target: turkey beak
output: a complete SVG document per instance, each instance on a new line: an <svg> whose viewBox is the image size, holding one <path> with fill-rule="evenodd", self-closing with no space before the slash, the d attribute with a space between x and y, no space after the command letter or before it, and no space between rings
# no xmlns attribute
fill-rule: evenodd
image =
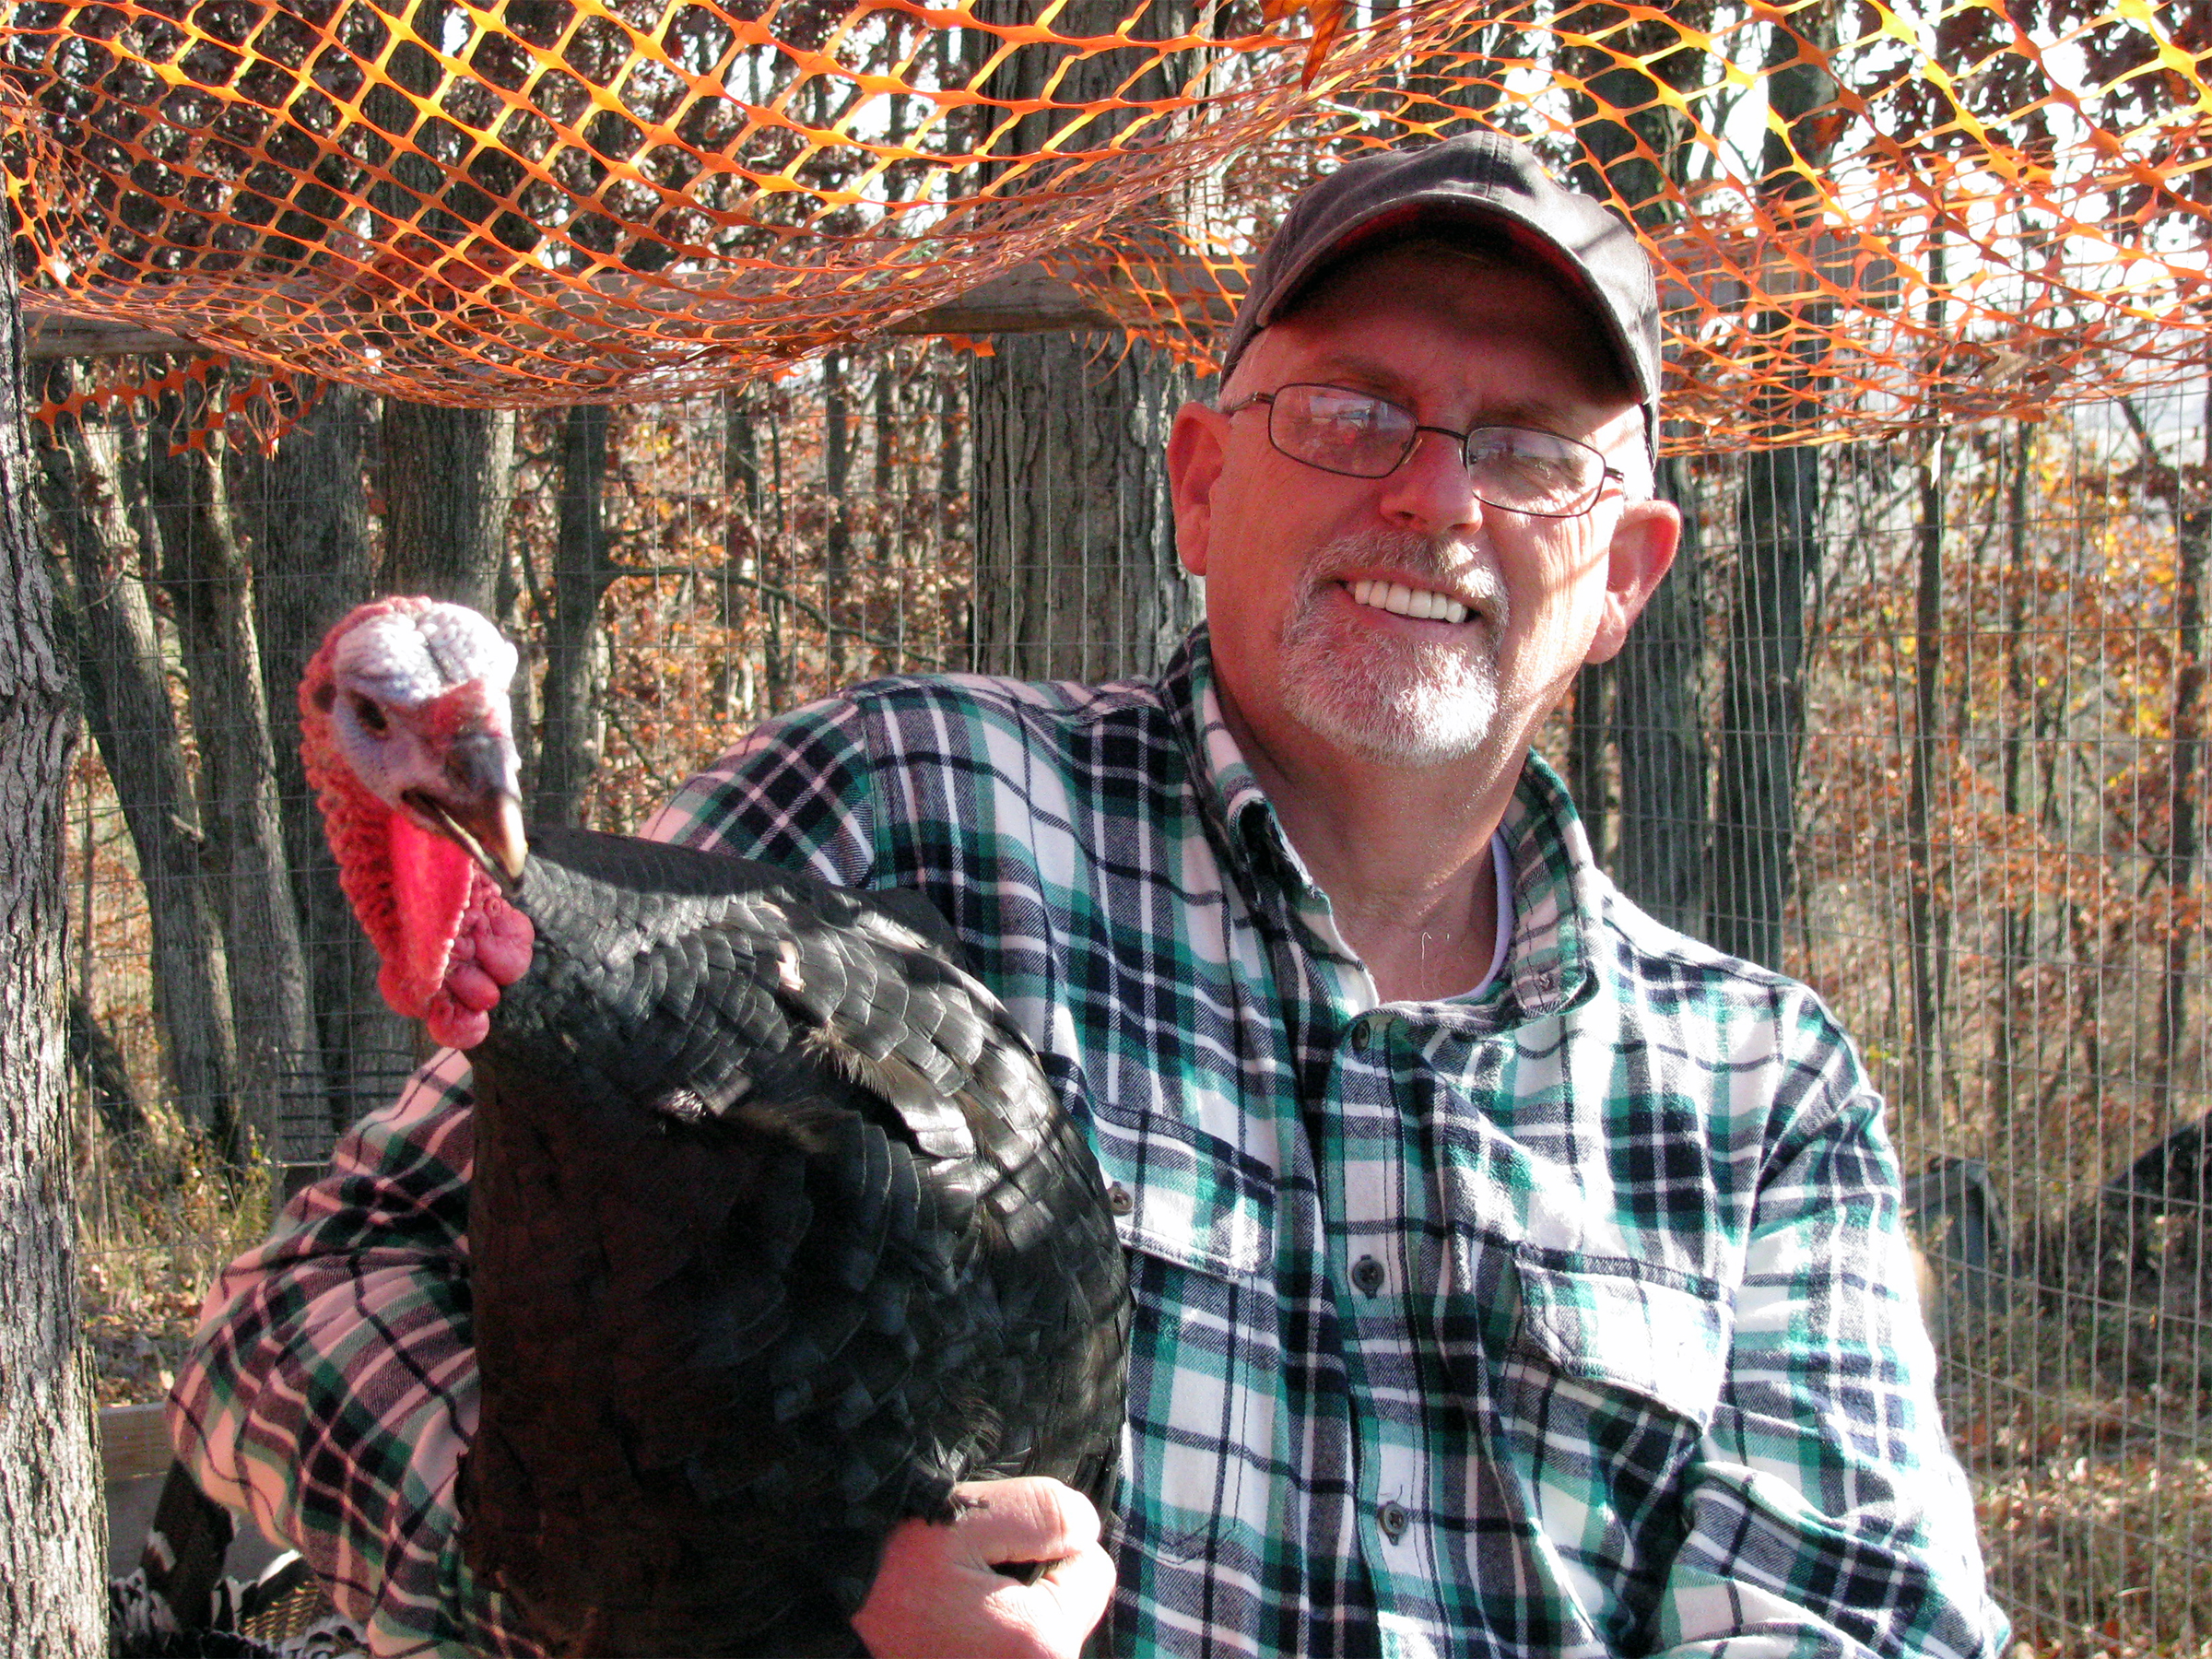
<svg viewBox="0 0 2212 1659"><path fill-rule="evenodd" d="M512 744L499 733L482 732L465 735L452 742L443 765L451 794L436 803L437 813L456 833L456 837L510 895L522 875L528 848L521 814L516 760Z"/></svg>

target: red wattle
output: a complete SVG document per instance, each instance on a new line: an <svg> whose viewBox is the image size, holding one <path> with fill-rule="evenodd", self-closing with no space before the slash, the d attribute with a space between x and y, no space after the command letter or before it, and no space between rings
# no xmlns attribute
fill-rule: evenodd
<svg viewBox="0 0 2212 1659"><path fill-rule="evenodd" d="M489 1033L488 1013L461 1007L449 992L441 989L433 999L424 1017L427 1030L433 1041L444 1046L465 1051L476 1047Z"/></svg>
<svg viewBox="0 0 2212 1659"><path fill-rule="evenodd" d="M385 959L379 983L391 1006L403 1014L424 1018L443 983L451 952L478 873L470 857L453 842L421 829L402 814L392 813L388 826L391 891L397 912L397 950Z"/></svg>

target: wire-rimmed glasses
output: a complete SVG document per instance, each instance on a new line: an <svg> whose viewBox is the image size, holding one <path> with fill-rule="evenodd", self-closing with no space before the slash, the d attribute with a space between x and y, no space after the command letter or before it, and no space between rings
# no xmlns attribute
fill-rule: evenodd
<svg viewBox="0 0 2212 1659"><path fill-rule="evenodd" d="M1410 410L1373 394L1325 384L1296 383L1253 394L1220 411L1231 416L1257 404L1268 406L1268 437L1276 450L1303 464L1341 476L1378 478L1390 475L1408 458L1420 432L1433 432L1458 441L1474 495L1487 506L1533 516L1564 518L1586 514L1600 498L1606 480L1622 477L1600 452L1583 442L1540 429L1503 425L1481 425L1464 431L1419 423Z"/></svg>

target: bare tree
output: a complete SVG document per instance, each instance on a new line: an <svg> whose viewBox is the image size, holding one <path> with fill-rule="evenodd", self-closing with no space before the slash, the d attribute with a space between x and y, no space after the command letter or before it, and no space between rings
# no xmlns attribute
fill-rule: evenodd
<svg viewBox="0 0 2212 1659"><path fill-rule="evenodd" d="M606 645L597 625L599 606L617 572L608 551L603 499L608 463L609 410L604 406L579 404L567 411L561 422L557 532L544 689L543 734L533 804L537 822L570 826L580 823L583 794L598 766L603 740L603 715L599 706Z"/></svg>
<svg viewBox="0 0 2212 1659"><path fill-rule="evenodd" d="M307 662L332 624L372 592L372 547L364 480L370 400L356 388L330 383L269 454L236 455L233 469L241 517L251 532L254 607L287 860L308 967L328 1107L321 1121L298 1123L298 1142L277 1148L288 1162L318 1160L324 1135L390 1096L394 1077L416 1049L415 1027L391 1012L376 988L379 963L341 893L316 805L310 795L297 742L297 690Z"/></svg>
<svg viewBox="0 0 2212 1659"><path fill-rule="evenodd" d="M506 520L512 500L516 428L514 411L452 408L386 399L381 418L385 546L379 584L386 592L430 594L495 615L500 574L506 560Z"/></svg>
<svg viewBox="0 0 2212 1659"><path fill-rule="evenodd" d="M229 1154L235 1154L237 1061L227 959L193 774L170 695L151 597L141 573L151 526L146 517L141 435L131 420L87 416L42 430L38 448L41 493L67 579L61 617L88 724L122 808L147 898L154 1005L168 1081L179 1112ZM49 394L66 394L71 370L61 363L50 370Z"/></svg>
<svg viewBox="0 0 2212 1659"><path fill-rule="evenodd" d="M2184 1024L2190 959L2196 931L2187 895L2195 879L2202 841L2200 795L2206 726L2205 708L2208 650L2206 618L2207 563L2212 560L2212 390L2206 391L2204 459L2194 478L2165 458L2134 399L2123 398L2120 406L2141 447L2149 492L2166 500L2175 530L2175 642L2170 725L2172 740L2167 848L2162 870L2171 902L2157 1018L2154 1082L2162 1112L2174 1111L2174 1075Z"/></svg>
<svg viewBox="0 0 2212 1659"><path fill-rule="evenodd" d="M1794 883L1796 784L1803 724L1806 608L1822 562L1823 525L1818 450L1806 444L1756 449L1747 458L1739 517L1741 557L1723 683L1718 793L1712 846L1712 909L1707 935L1724 950L1771 967L1782 966L1785 913ZM1797 13L1773 29L1767 82L1771 114L1761 159L1761 198L1779 223L1815 229L1819 176L1829 159L1837 124L1823 119L1834 107L1838 88L1821 48L1833 46L1839 5L1828 3ZM1816 408L1813 376L1799 371L1759 399L1751 418L1782 429ZM1754 318L1754 332L1809 356L1818 348L1811 330L1791 334L1792 316L1771 311ZM1806 319L1820 321L1814 305Z"/></svg>
<svg viewBox="0 0 2212 1659"><path fill-rule="evenodd" d="M1663 923L1693 933L1703 928L1710 759L1698 693L1705 650L1701 578L1702 540L1694 468L1672 458L1660 464L1655 490L1684 512L1684 537L1674 565L1654 593L1618 659L1585 671L1578 687L1572 735L1574 785L1588 815L1602 808L1594 748L1609 733L1620 768L1613 869L1624 890ZM1706 0L1669 13L1632 18L1618 6L1583 6L1560 19L1560 29L1608 44L1574 49L1583 77L1574 102L1583 156L1575 175L1581 188L1618 199L1641 229L1657 231L1677 216L1694 127L1683 101L1712 72L1709 53L1686 40L1683 25L1709 26L1713 6ZM1602 823L1592 823L1593 844L1602 841Z"/></svg>
<svg viewBox="0 0 2212 1659"><path fill-rule="evenodd" d="M1913 707L1915 718L1909 756L1906 811L1909 857L1907 925L1913 1012L1913 1100L1921 1134L1933 1135L1938 1124L1948 1075L1944 1012L1947 991L1947 914L1941 897L1941 851L1935 828L1936 773L1942 743L1939 700L1942 682L1948 445L1940 428L1930 434L1915 479L1917 499Z"/></svg>
<svg viewBox="0 0 2212 1659"><path fill-rule="evenodd" d="M0 266L0 1371L6 1407L0 1411L0 1650L22 1659L78 1659L105 1650L102 1569L105 1537L92 1426L88 1370L80 1357L72 1145L63 1029L63 809L76 722L48 574L27 524L28 454L21 376L22 324L12 260Z"/></svg>
<svg viewBox="0 0 2212 1659"><path fill-rule="evenodd" d="M1194 589L1179 570L1165 476L1158 462L1175 407L1192 393L1192 376L1162 354L1112 335L1001 335L993 356L974 359L970 382L973 427L972 514L976 563L971 649L977 669L1030 677L1103 678L1156 667L1196 615ZM1143 58L1139 48L1072 58L1066 49L1030 45L1010 53L983 88L989 97L1059 105L1115 98L1138 100L1166 88L1159 68L1128 84ZM1071 34L1111 33L1124 23L1121 0L1073 0L1055 16L1055 28ZM1154 0L1132 33L1138 38L1180 32L1195 16L1189 0ZM1032 0L979 0L977 14L987 20L1027 23L1034 14ZM1018 123L1011 147L1034 150L1049 136L1050 110ZM1081 131L1083 146L1101 144L1128 118L1095 114Z"/></svg>
<svg viewBox="0 0 2212 1659"><path fill-rule="evenodd" d="M270 715L252 596L252 574L224 465L228 446L219 424L202 420L197 406L174 397L167 400L147 458L163 551L162 576L177 618L184 653L191 719L201 768L200 795L209 866L222 876L219 888L239 1058L239 1117L266 1148L274 1145L286 1098L313 1073L316 1046L311 993L285 851Z"/></svg>

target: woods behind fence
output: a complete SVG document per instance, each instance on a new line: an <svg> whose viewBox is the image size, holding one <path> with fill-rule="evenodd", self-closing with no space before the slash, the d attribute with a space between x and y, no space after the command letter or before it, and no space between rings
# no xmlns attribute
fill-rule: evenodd
<svg viewBox="0 0 2212 1659"><path fill-rule="evenodd" d="M1633 897L1671 924L1806 979L1836 1006L1890 1100L1946 1364L1951 1428L1977 1479L2000 1591L2039 1649L2212 1652L2212 1291L2206 1259L2205 581L2212 539L2212 432L2203 387L1866 442L1667 460L1662 482L1690 520L1686 550L1622 658L1586 675L1544 746L1573 782L1602 859ZM118 1165L161 1134L195 1135L224 1159L316 1162L340 1125L389 1096L414 1042L374 997L373 967L337 897L294 755L292 688L323 626L371 591L437 591L491 609L525 647L519 716L535 817L625 829L754 722L869 675L947 668L1106 676L1147 668L1194 616L1148 455L1189 375L1135 347L1067 339L1011 348L1056 354L1053 396L1037 399L1046 369L915 342L848 349L789 376L689 404L506 414L426 409L335 386L289 385L265 418L293 423L270 453L250 421L217 418L222 373L36 432L46 545L62 589L88 732L71 792L71 1033L88 1154ZM1063 417L1097 448L1077 488L1040 459L1042 424Z"/></svg>

